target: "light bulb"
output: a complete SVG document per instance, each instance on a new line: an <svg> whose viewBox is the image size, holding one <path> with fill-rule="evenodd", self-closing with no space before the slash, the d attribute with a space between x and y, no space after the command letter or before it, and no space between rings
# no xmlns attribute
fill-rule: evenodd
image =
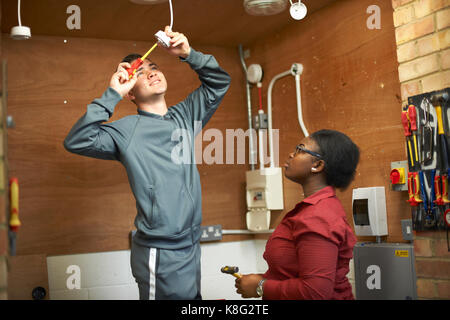
<svg viewBox="0 0 450 320"><path fill-rule="evenodd" d="M300 0L299 2L291 4L290 10L290 14L292 18L296 20L300 20L304 18L306 16L307 12L307 8Z"/></svg>

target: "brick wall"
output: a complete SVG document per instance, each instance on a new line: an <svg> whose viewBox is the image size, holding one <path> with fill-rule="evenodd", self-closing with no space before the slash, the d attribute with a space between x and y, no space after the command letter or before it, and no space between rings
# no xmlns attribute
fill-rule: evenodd
<svg viewBox="0 0 450 320"><path fill-rule="evenodd" d="M396 28L397 53L399 65L399 75L403 105L405 105L408 97L419 94L450 87L450 0L392 0L394 24ZM445 232L416 232L414 241L416 260L415 264L417 277L417 287L419 299L450 299L450 253L448 252Z"/></svg>

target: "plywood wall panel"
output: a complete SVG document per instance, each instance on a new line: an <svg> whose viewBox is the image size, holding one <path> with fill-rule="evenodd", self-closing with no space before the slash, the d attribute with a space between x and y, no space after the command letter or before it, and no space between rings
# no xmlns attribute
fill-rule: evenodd
<svg viewBox="0 0 450 320"><path fill-rule="evenodd" d="M25 255L21 256L11 256L9 259L8 288L8 300L33 300L32 293L33 289L37 287L41 287L45 289L46 293L44 300L49 300L49 291L46 255Z"/></svg>

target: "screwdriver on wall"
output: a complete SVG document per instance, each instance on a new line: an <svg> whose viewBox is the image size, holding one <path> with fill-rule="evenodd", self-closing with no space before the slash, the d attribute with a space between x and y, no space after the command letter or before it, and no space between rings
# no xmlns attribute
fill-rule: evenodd
<svg viewBox="0 0 450 320"><path fill-rule="evenodd" d="M407 109L406 111L402 111L401 118L402 123L404 130L404 134L406 138L407 143L408 155L410 166L409 170L411 171L415 168L414 161L413 152L412 150L410 137L411 137L410 123L408 113Z"/></svg>
<svg viewBox="0 0 450 320"><path fill-rule="evenodd" d="M410 124L410 130L412 131L414 147L415 155L415 161L418 165L420 163L419 158L418 147L416 130L417 132L417 118L416 109L414 105L409 105L408 110L408 117Z"/></svg>
<svg viewBox="0 0 450 320"><path fill-rule="evenodd" d="M19 187L17 178L14 177L10 179L9 185L10 207L9 233L10 245L10 255L15 257L16 253L16 242L17 232L21 224L19 217Z"/></svg>
<svg viewBox="0 0 450 320"><path fill-rule="evenodd" d="M449 154L448 156L449 151L447 147L447 143L444 128L442 114L442 106L441 108L442 103L448 100L448 94L444 93L437 95L433 96L432 100L432 104L434 105L436 111L438 126L438 135L439 139L438 141L438 145L440 144L439 153L440 151L440 169L444 170L449 168Z"/></svg>

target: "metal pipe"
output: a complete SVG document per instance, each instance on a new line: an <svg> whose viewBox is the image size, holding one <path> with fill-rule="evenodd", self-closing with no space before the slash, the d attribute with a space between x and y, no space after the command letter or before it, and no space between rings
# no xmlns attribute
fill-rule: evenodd
<svg viewBox="0 0 450 320"><path fill-rule="evenodd" d="M305 137L307 137L310 135L309 134L305 126L302 115L301 93L300 88L300 74L298 73L295 74L296 89L297 107L298 117L299 123Z"/></svg>
<svg viewBox="0 0 450 320"><path fill-rule="evenodd" d="M249 160L251 168L251 170L255 170L255 151L252 131L253 131L252 121L251 102L250 84L247 79L247 68L244 61L242 45L240 44L238 50L239 48L239 54L242 67L244 72L246 83L247 104L248 118L248 125L250 134L249 135Z"/></svg>
<svg viewBox="0 0 450 320"><path fill-rule="evenodd" d="M288 70L277 75L273 78L272 79L269 85L268 90L268 129L269 141L270 163L270 167L274 168L274 161L273 142L272 121L272 90L275 83L278 79L282 78L291 74L291 70Z"/></svg>
<svg viewBox="0 0 450 320"><path fill-rule="evenodd" d="M247 234L262 234L273 233L274 229L268 229L270 230L263 231L259 231L241 230L222 230L222 234L225 235L230 235Z"/></svg>

